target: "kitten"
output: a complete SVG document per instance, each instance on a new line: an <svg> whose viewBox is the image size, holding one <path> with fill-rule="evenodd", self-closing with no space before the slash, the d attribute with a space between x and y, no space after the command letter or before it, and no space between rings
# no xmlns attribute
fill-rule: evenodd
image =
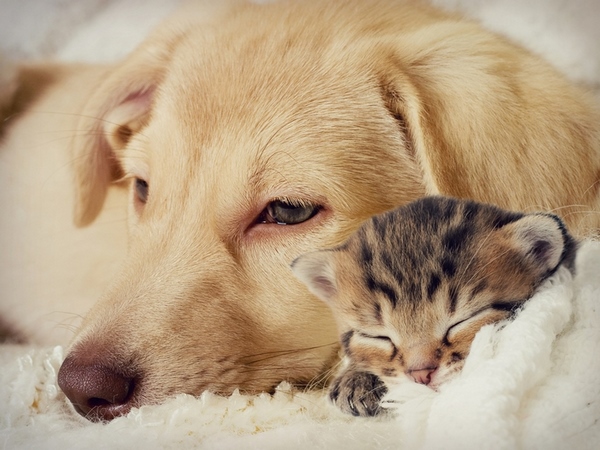
<svg viewBox="0 0 600 450"><path fill-rule="evenodd" d="M573 271L577 244L558 217L548 214L526 214L506 211L491 205L443 197L426 197L369 220L340 247L302 255L292 263L292 270L311 292L326 302L332 309L341 333L341 345L348 363L331 385L330 397L343 411L360 416L376 415L380 411L379 402L386 389L382 379L407 376L411 379L435 389L461 371L475 335L481 327L510 317L534 292L538 286L562 265Z"/></svg>

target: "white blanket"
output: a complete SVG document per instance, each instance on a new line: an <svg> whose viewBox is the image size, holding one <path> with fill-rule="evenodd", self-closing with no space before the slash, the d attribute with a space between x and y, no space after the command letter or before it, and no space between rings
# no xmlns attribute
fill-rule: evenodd
<svg viewBox="0 0 600 450"><path fill-rule="evenodd" d="M546 288L532 299L516 320L501 330L489 326L479 333L462 375L437 393L416 384L406 383L394 388L388 397L396 417L385 419L358 419L344 416L331 406L322 392L300 393L283 384L275 395L219 397L206 393L199 398L180 396L164 404L136 410L106 425L88 423L72 413L56 383L56 374L64 354L63 348L0 346L0 448L36 449L96 448L119 449L144 448L178 448L227 449L239 448L290 449L420 448L469 449L600 449L600 243L588 243L581 251L576 280L559 273ZM44 57L93 62L114 60L127 54L178 0L39 0L33 4L19 0L0 0L0 52L12 57ZM600 87L600 26L600 2L593 0L433 0L436 4L462 9L545 56L573 79Z"/></svg>
<svg viewBox="0 0 600 450"><path fill-rule="evenodd" d="M226 399L205 392L198 398L181 395L162 405L142 407L106 425L89 423L72 413L64 396L57 387L56 377L64 351L59 347L47 349L7 347L0 353L2 372L0 376L0 441L6 448L49 449L80 448L188 448L211 449L255 448L270 449L356 449L360 448L459 449L599 449L600 439L600 242L588 242L580 251L575 279L565 270L558 273L529 301L514 321L503 326L486 326L477 336L462 374L436 393L422 385L406 382L394 387L386 399L393 414L383 419L364 419L345 416L328 403L323 392L299 392L282 383L275 395L244 396L236 393Z"/></svg>

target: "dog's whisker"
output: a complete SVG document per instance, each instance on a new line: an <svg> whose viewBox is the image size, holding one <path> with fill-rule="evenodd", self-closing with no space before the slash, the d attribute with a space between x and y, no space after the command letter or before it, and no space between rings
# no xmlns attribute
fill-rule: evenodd
<svg viewBox="0 0 600 450"><path fill-rule="evenodd" d="M337 342L333 342L317 346L307 347L292 349L281 350L259 353L254 354L245 356L239 360L244 364L254 364L283 356L287 356L293 354L298 354L312 351L329 347L334 347L338 345Z"/></svg>
<svg viewBox="0 0 600 450"><path fill-rule="evenodd" d="M267 373L276 372L287 373L290 369L289 365L279 365L275 364L259 367L253 367L241 366L236 369L236 373L244 374L251 373ZM303 370L314 371L319 369L320 365L304 365L300 363L298 364L294 364L294 370Z"/></svg>

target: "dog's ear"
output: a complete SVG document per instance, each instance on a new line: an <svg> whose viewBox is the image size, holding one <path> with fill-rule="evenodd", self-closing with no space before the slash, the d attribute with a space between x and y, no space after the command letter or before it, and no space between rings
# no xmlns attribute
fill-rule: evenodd
<svg viewBox="0 0 600 450"><path fill-rule="evenodd" d="M94 220L102 208L109 184L122 176L114 153L123 148L134 134L144 126L151 110L154 93L161 82L170 57L173 41L166 39L163 43L155 39L143 45L118 66L108 72L108 76L94 91L83 107L71 145L71 151L75 174L75 198L74 221L77 226L85 226Z"/></svg>
<svg viewBox="0 0 600 450"><path fill-rule="evenodd" d="M509 43L483 30L476 24L449 16L436 24L424 23L407 31L405 36L381 43L381 54L374 55L385 101L390 111L406 130L416 161L420 164L427 193L479 199L514 209L523 209L532 205L555 205L579 202L588 195L580 187L593 185L597 180L598 169L593 156L598 145L595 117L585 98L548 66ZM567 155L570 162L568 166L563 163ZM547 96L547 92L561 93Z"/></svg>
<svg viewBox="0 0 600 450"><path fill-rule="evenodd" d="M196 19L202 16L207 24L228 14L237 7L246 3L242 0L230 0L219 2L204 0L196 2L187 2L177 11L135 51L121 64L114 68L103 83L96 88L81 113L77 134L72 141L72 154L75 165L76 188L74 219L76 226L85 226L94 220L102 208L109 184L122 176L115 157L115 151L125 146L132 136L145 125L153 104L153 97L163 78L174 49L189 27L197 27L203 24ZM198 8L202 14L197 13Z"/></svg>
<svg viewBox="0 0 600 450"><path fill-rule="evenodd" d="M417 90L414 85L398 65L398 61L390 56L382 66L379 75L379 80L382 98L388 110L396 122L402 134L405 148L421 170L422 179L427 195L438 195L442 192L438 184L438 176L433 170L428 149L431 144L428 139L429 133L424 130L426 126L421 100Z"/></svg>

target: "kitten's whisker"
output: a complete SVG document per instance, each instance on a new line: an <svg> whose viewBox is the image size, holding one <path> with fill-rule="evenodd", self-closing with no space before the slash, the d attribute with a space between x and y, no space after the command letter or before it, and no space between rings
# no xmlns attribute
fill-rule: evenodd
<svg viewBox="0 0 600 450"><path fill-rule="evenodd" d="M558 207L548 210L548 212L553 213L555 213L562 210L574 208L589 208L589 205L581 204L573 204L569 205L566 205Z"/></svg>
<svg viewBox="0 0 600 450"><path fill-rule="evenodd" d="M312 389L316 387L320 387L324 388L328 385L330 380L334 377L336 372L341 364L341 361L335 364L330 368L324 371L311 379L307 385L307 389Z"/></svg>
<svg viewBox="0 0 600 450"><path fill-rule="evenodd" d="M599 183L600 185L600 180L597 180L591 184L581 195L581 197L583 197L587 194L588 194L590 190L594 189ZM589 207L589 205L586 205L586 207Z"/></svg>

